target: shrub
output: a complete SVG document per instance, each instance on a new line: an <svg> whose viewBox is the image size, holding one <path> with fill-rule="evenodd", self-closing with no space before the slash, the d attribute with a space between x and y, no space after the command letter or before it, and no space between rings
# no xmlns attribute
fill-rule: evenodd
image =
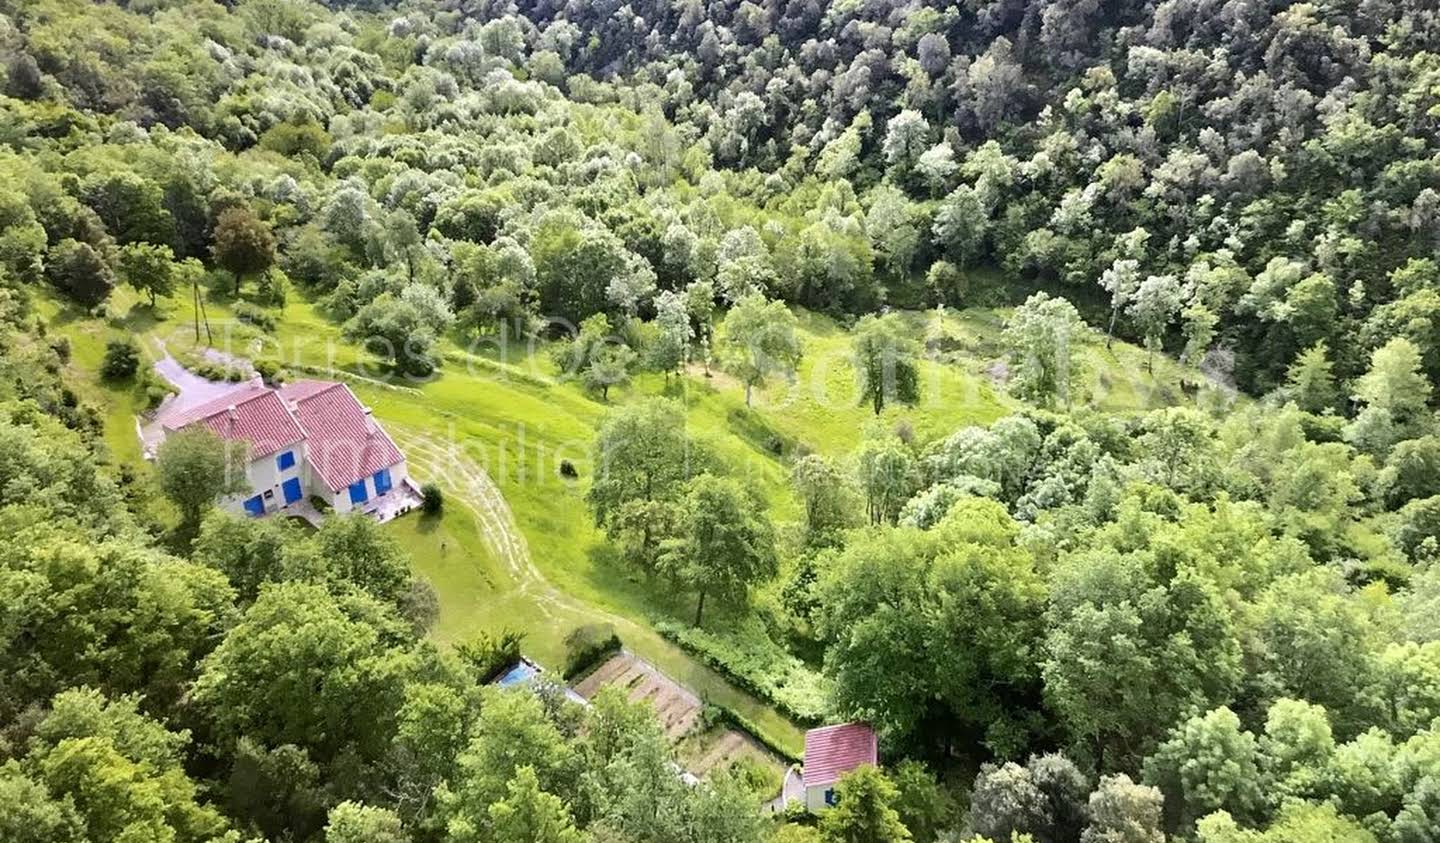
<svg viewBox="0 0 1440 843"><path fill-rule="evenodd" d="M444 504L444 498L442 490L435 483L425 483L421 489L422 502L421 506L422 512L427 515L436 515L442 512Z"/></svg>
<svg viewBox="0 0 1440 843"><path fill-rule="evenodd" d="M152 381L146 385L145 390L146 405L147 409L153 409L157 407L167 398L172 394L172 390L166 386Z"/></svg>
<svg viewBox="0 0 1440 843"><path fill-rule="evenodd" d="M608 624L587 624L574 630L566 636L565 643L567 652L564 679L569 680L586 672L620 650L622 645L620 640L613 627Z"/></svg>
<svg viewBox="0 0 1440 843"><path fill-rule="evenodd" d="M101 373L104 378L111 380L132 380L139 368L140 362L139 348L127 337L108 340L101 367Z"/></svg>
<svg viewBox="0 0 1440 843"><path fill-rule="evenodd" d="M273 316L257 306L246 302L238 302L233 308L236 319L254 326L272 334L276 328L276 320Z"/></svg>
<svg viewBox="0 0 1440 843"><path fill-rule="evenodd" d="M578 479L578 471L572 462L567 459L563 459L560 464L559 469L560 475L568 479Z"/></svg>
<svg viewBox="0 0 1440 843"><path fill-rule="evenodd" d="M783 783L782 777L773 767L762 762L752 755L741 755L729 765L730 772L759 800L768 800L779 794Z"/></svg>
<svg viewBox="0 0 1440 843"><path fill-rule="evenodd" d="M506 629L497 636L486 632L479 633L474 639L458 644L454 650L459 658L474 671L477 679L482 684L490 682L504 670L520 660L524 634Z"/></svg>
<svg viewBox="0 0 1440 843"><path fill-rule="evenodd" d="M309 500L310 504L316 511L322 515L330 511L332 507L328 501L319 495L310 495Z"/></svg>
<svg viewBox="0 0 1440 843"><path fill-rule="evenodd" d="M256 371L267 384L276 385L284 380L282 368L278 361L271 359L261 359L254 361L253 365Z"/></svg>
<svg viewBox="0 0 1440 843"><path fill-rule="evenodd" d="M440 611L438 595L433 587L426 579L413 576L407 589L400 599L400 610L402 617L409 621L417 633L422 635L430 630L438 619Z"/></svg>

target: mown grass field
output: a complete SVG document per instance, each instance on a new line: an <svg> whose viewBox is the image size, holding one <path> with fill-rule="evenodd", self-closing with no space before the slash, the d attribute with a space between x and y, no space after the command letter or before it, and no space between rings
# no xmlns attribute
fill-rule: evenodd
<svg viewBox="0 0 1440 843"><path fill-rule="evenodd" d="M742 386L717 369L708 377L695 365L683 378L644 374L603 402L558 376L546 348L517 343L446 341L441 374L422 383L392 382L382 365L342 338L339 326L303 297L293 292L272 335L234 321L222 293L208 304L216 347L236 356L277 358L296 377L342 375L399 439L426 443L426 453L412 455L412 473L423 482L453 459L479 466L495 481L524 537L533 566L561 600L493 552L473 514L452 503L441 518L402 517L392 527L440 598L441 615L433 636L447 644L486 630L517 629L526 633L526 653L555 668L563 662L565 635L582 623L611 621L630 648L706 698L732 707L788 746L800 748L801 730L655 634L650 623L661 618L688 619L694 608L688 596L648 582L620 564L598 530L584 501L594 429L610 407L661 393L685 402L690 426L725 468L763 492L777 521L794 520L799 510L787 484L789 455L803 450L843 459L873 426L909 428L917 442L939 438L966 424L986 424L1020 406L1003 392L998 339L1005 312L986 309L905 313L904 317L937 358L921 364L921 399L914 407L889 407L878 417L858 403L846 329L824 315L800 313L806 355L793 380L775 380L755 393L754 408L746 408ZM107 338L124 334L139 337L148 354L196 352L196 343L188 294L162 301L155 311L118 289L104 319L78 315L46 300L42 312L72 341L72 366L85 398L105 408L106 440L114 461L139 466L134 415L145 407L143 389L106 385L96 376ZM1091 403L1112 411L1142 410L1182 400L1178 384L1184 370L1168 358L1157 358L1155 376L1146 373L1144 351L1118 342L1109 350L1097 334L1084 347ZM560 477L562 459L577 467L577 481Z"/></svg>

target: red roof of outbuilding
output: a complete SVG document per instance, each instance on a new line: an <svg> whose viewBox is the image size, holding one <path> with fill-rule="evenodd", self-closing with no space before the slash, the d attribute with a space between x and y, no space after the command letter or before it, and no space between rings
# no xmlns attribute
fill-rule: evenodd
<svg viewBox="0 0 1440 843"><path fill-rule="evenodd" d="M256 384L237 388L165 421L165 428L175 430L194 424L202 424L225 440L246 442L249 447L249 460L255 460L302 441L306 436L295 417L274 390Z"/></svg>
<svg viewBox="0 0 1440 843"><path fill-rule="evenodd" d="M806 732L803 771L803 781L806 788L833 784L845 773L865 764L875 765L878 760L878 741L875 733L867 724L851 723L814 729Z"/></svg>
<svg viewBox="0 0 1440 843"><path fill-rule="evenodd" d="M343 383L306 380L283 386L279 394L291 406L307 438L306 459L329 489L337 492L357 481L401 462L403 457L393 442L349 389Z"/></svg>

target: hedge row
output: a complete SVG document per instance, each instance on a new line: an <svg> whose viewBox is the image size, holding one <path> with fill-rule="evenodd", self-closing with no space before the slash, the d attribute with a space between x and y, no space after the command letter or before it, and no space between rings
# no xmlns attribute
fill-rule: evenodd
<svg viewBox="0 0 1440 843"><path fill-rule="evenodd" d="M717 636L702 630L668 621L660 621L655 627L661 635L725 676L736 685L768 703L793 720L805 725L817 725L825 719L828 694L826 680L795 657L782 651L766 638L763 647L750 642Z"/></svg>
<svg viewBox="0 0 1440 843"><path fill-rule="evenodd" d="M732 727L748 734L774 754L791 763L801 763L802 755L790 749L760 726L742 714L723 704L707 703L705 714L706 721L712 724Z"/></svg>

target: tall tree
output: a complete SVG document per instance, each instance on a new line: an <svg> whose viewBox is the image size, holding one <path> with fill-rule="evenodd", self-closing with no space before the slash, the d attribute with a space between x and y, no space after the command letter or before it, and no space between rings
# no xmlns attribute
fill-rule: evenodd
<svg viewBox="0 0 1440 843"><path fill-rule="evenodd" d="M227 748L243 737L271 750L289 744L304 750L312 761L325 766L339 758L341 765L376 762L388 754L403 693L403 678L410 662L395 644L394 628L387 630L381 605L361 594L338 598L319 585L286 583L264 588L255 603L204 662L191 696L218 740Z"/></svg>
<svg viewBox="0 0 1440 843"><path fill-rule="evenodd" d="M1081 836L1081 843L1164 843L1166 837L1161 827L1163 796L1157 788L1134 783L1127 774L1102 777L1097 788L1091 795L1089 801L1090 822Z"/></svg>
<svg viewBox="0 0 1440 843"><path fill-rule="evenodd" d="M180 511L182 528L188 536L198 529L202 515L222 496L238 493L246 487L244 446L223 440L208 429L200 426L191 426L167 436L155 453L158 482L162 491Z"/></svg>
<svg viewBox="0 0 1440 843"><path fill-rule="evenodd" d="M88 243L66 238L51 248L47 258L46 273L51 281L81 304L90 307L100 304L110 295L115 283L113 271L102 254Z"/></svg>
<svg viewBox="0 0 1440 843"><path fill-rule="evenodd" d="M1313 413L1320 413L1335 409L1339 398L1339 391L1335 381L1326 343L1322 340L1300 354L1289 368L1287 375L1286 396L1303 410Z"/></svg>
<svg viewBox="0 0 1440 843"><path fill-rule="evenodd" d="M630 370L637 356L634 350L625 345L613 343L603 343L591 356L589 362L581 374L581 380L587 389L600 392L602 400L608 401L609 388L626 385L630 380Z"/></svg>
<svg viewBox="0 0 1440 843"><path fill-rule="evenodd" d="M581 843L585 838L575 827L569 811L559 797L541 789L534 767L526 765L519 768L509 784L507 797L490 805L488 812L492 829L489 839L497 843Z"/></svg>
<svg viewBox="0 0 1440 843"><path fill-rule="evenodd" d="M706 598L710 594L731 602L742 600L754 584L774 577L778 570L773 530L759 501L735 480L704 473L688 483L682 508L677 537L666 542L660 564L679 581L698 593L694 626L701 626Z"/></svg>
<svg viewBox="0 0 1440 843"><path fill-rule="evenodd" d="M1173 275L1150 275L1140 284L1128 309L1143 330L1147 355L1147 370L1153 372L1154 353L1161 348L1165 332L1179 311L1182 301L1182 292L1178 278Z"/></svg>
<svg viewBox="0 0 1440 843"><path fill-rule="evenodd" d="M705 460L686 430L686 415L681 405L664 399L651 399L612 410L601 424L595 440L595 476L586 497L595 513L597 524L613 529L623 507L630 502L664 500L678 497L685 481L702 470Z"/></svg>
<svg viewBox="0 0 1440 843"><path fill-rule="evenodd" d="M339 803L330 810L325 831L325 840L329 843L406 843L411 839L400 818L391 810L350 801Z"/></svg>
<svg viewBox="0 0 1440 843"><path fill-rule="evenodd" d="M236 206L224 210L217 219L213 235L212 252L217 264L234 275L234 295L239 296L243 275L266 271L275 262L275 239L269 227L247 206Z"/></svg>
<svg viewBox="0 0 1440 843"><path fill-rule="evenodd" d="M855 496L851 480L835 464L816 454L809 454L797 460L791 471L791 482L805 507L805 525L807 536L813 541L852 524L854 518Z"/></svg>
<svg viewBox="0 0 1440 843"><path fill-rule="evenodd" d="M1238 717L1227 708L1221 707L1205 714L1192 717L1172 730L1170 738L1145 762L1145 777L1148 783L1158 786L1166 796L1165 805L1167 824L1172 833L1188 834L1196 820L1215 811L1224 810L1244 821L1257 819L1261 804L1260 778L1257 742L1253 734L1242 729Z"/></svg>
<svg viewBox="0 0 1440 843"><path fill-rule="evenodd" d="M753 387L763 384L774 373L792 374L802 357L803 349L797 330L797 319L782 302L766 300L761 294L751 294L743 298L733 306L723 321L724 351L722 356L731 370L745 384L746 407L751 406Z"/></svg>
<svg viewBox="0 0 1440 843"><path fill-rule="evenodd" d="M914 403L919 399L918 343L910 337L901 318L893 313L882 316L866 316L857 324L852 342L852 361L856 371L861 401L870 403L875 414L879 415L887 402Z"/></svg>
<svg viewBox="0 0 1440 843"><path fill-rule="evenodd" d="M1012 388L1021 396L1044 406L1052 405L1057 399L1067 406L1071 404L1082 381L1078 347L1083 338L1085 327L1074 307L1067 301L1038 291L1016 309L1005 325L1002 340L1010 352Z"/></svg>
<svg viewBox="0 0 1440 843"><path fill-rule="evenodd" d="M656 335L649 350L649 363L655 369L664 372L667 380L686 363L695 334L687 304L687 297L668 290L660 293L655 299L656 313L655 325Z"/></svg>
<svg viewBox="0 0 1440 843"><path fill-rule="evenodd" d="M120 279L135 291L147 294L152 308L156 305L157 296L167 296L174 292L176 271L173 252L168 246L138 242L125 245L119 252L118 265Z"/></svg>
<svg viewBox="0 0 1440 843"><path fill-rule="evenodd" d="M702 474L687 484L676 537L666 541L661 557L661 567L696 592L696 626L703 622L708 594L730 602L742 601L753 585L771 578L780 570L775 551L775 534L759 501L732 478Z"/></svg>

